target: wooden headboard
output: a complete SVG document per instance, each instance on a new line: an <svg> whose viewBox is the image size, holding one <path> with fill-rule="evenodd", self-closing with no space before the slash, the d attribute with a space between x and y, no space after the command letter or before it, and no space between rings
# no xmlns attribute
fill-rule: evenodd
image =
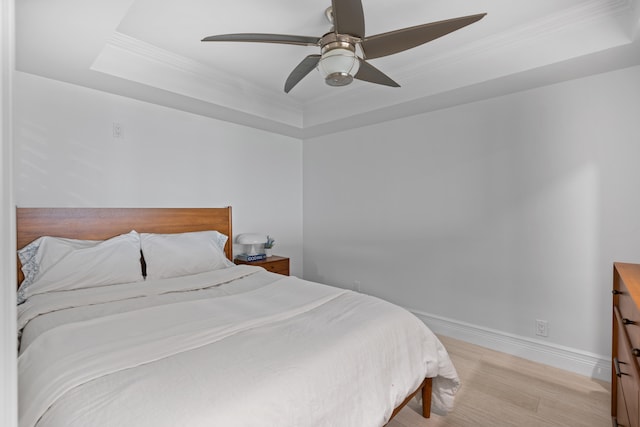
<svg viewBox="0 0 640 427"><path fill-rule="evenodd" d="M134 230L141 233L177 233L195 231L215 230L229 236L225 249L226 258L232 259L232 227L231 207L222 208L16 208L17 250L41 236L50 236L90 240L102 240ZM18 259L18 285L23 279L20 262Z"/></svg>

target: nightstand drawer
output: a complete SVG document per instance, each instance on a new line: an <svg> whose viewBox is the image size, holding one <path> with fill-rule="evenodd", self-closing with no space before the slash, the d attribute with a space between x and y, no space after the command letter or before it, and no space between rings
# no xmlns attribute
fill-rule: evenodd
<svg viewBox="0 0 640 427"><path fill-rule="evenodd" d="M247 262L236 259L235 258L234 263L238 265L243 264L253 265L262 267L271 272L288 276L290 271L290 259L287 257L275 256L271 256L264 260L260 261L251 262Z"/></svg>
<svg viewBox="0 0 640 427"><path fill-rule="evenodd" d="M262 265L261 266L271 272L285 275L289 275L289 259L285 257L285 259L268 262ZM269 258L266 260L269 261Z"/></svg>

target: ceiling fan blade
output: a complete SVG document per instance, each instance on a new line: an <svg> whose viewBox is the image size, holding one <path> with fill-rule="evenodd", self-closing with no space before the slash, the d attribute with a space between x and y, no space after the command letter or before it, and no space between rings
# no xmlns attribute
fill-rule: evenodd
<svg viewBox="0 0 640 427"><path fill-rule="evenodd" d="M237 34L228 34L211 36L203 38L201 41L206 42L212 41L233 42L249 42L276 43L309 46L317 46L321 38L317 37L275 34L253 33L239 33Z"/></svg>
<svg viewBox="0 0 640 427"><path fill-rule="evenodd" d="M358 71L354 77L356 79L378 84L394 87L400 87L400 85L379 70L362 59L358 58L360 63Z"/></svg>
<svg viewBox="0 0 640 427"><path fill-rule="evenodd" d="M339 34L348 34L359 38L363 38L365 33L365 26L363 9L361 0L332 0L332 10L334 27L334 31Z"/></svg>
<svg viewBox="0 0 640 427"><path fill-rule="evenodd" d="M289 76L286 81L284 90L287 94L298 83L316 67L321 57L318 53L313 55L310 55L303 59L294 69Z"/></svg>
<svg viewBox="0 0 640 427"><path fill-rule="evenodd" d="M440 21L407 28L367 37L362 41L361 46L367 59L378 58L397 53L420 45L433 40L471 24L483 18L487 13L480 14Z"/></svg>

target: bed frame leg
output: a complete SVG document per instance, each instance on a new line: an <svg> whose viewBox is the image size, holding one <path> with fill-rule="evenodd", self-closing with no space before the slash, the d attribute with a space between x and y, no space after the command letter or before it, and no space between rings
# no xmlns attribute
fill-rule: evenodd
<svg viewBox="0 0 640 427"><path fill-rule="evenodd" d="M389 419L389 421L395 417L400 411L403 408L420 392L422 392L422 414L424 418L430 418L431 409L432 387L432 378L425 378L424 380L418 388L406 398L402 404L395 408Z"/></svg>
<svg viewBox="0 0 640 427"><path fill-rule="evenodd" d="M430 418L431 410L432 385L432 378L426 378L422 388L422 414L424 418Z"/></svg>

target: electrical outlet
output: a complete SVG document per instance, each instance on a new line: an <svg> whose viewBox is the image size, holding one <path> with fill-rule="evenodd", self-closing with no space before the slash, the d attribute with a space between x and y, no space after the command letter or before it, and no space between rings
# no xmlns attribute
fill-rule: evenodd
<svg viewBox="0 0 640 427"><path fill-rule="evenodd" d="M124 139L124 130L123 126L119 123L114 122L112 126L112 132L113 138L118 139Z"/></svg>
<svg viewBox="0 0 640 427"><path fill-rule="evenodd" d="M536 319L536 326L535 333L537 336L548 337L548 321L544 320Z"/></svg>

